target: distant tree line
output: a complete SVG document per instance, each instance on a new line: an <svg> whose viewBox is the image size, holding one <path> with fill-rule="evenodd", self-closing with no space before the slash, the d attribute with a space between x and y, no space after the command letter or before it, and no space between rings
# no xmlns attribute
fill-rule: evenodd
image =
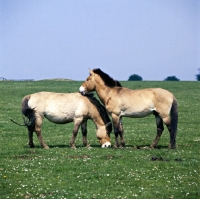
<svg viewBox="0 0 200 199"><path fill-rule="evenodd" d="M136 74L132 74L131 76L130 74L128 81L142 81L143 80L141 76Z"/></svg>
<svg viewBox="0 0 200 199"><path fill-rule="evenodd" d="M168 77L163 80L166 81L180 81L180 79L179 79L175 76L168 76Z"/></svg>
<svg viewBox="0 0 200 199"><path fill-rule="evenodd" d="M196 80L199 81L200 81L200 68L197 70L199 70L199 74L196 74Z"/></svg>
<svg viewBox="0 0 200 199"><path fill-rule="evenodd" d="M130 75L128 79L128 81L143 81L143 79L140 75L134 74L132 75ZM175 76L168 76L168 77L163 80L166 81L178 81L181 79L179 79Z"/></svg>
<svg viewBox="0 0 200 199"><path fill-rule="evenodd" d="M139 75L137 74L133 74L129 76L128 81L143 81L143 78ZM180 79L179 79L175 76L169 76L165 78L164 81L180 81ZM199 70L199 74L194 75L196 76L196 80L199 81L200 81L200 68L197 70Z"/></svg>

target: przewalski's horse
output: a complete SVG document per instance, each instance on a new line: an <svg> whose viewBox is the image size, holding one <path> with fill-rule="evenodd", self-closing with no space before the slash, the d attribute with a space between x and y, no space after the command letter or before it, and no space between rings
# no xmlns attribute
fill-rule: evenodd
<svg viewBox="0 0 200 199"><path fill-rule="evenodd" d="M123 133L122 117L128 117L139 118L147 116L151 114L155 114L157 129L157 134L155 139L151 145L152 148L157 145L158 142L164 129L163 122L167 127L169 131L170 135L170 141L169 148L175 149L176 145L176 139L178 118L177 101L172 93L166 90L159 88L152 88L140 90L132 90L127 88L121 87L120 83L114 80L108 75L99 69L90 70L90 76L82 84L78 91L84 95L92 91L96 91L101 101L105 106L109 114L111 115L113 122L115 137L115 147L119 147L118 134L120 135L121 141L121 146L124 146L125 144Z"/></svg>
<svg viewBox="0 0 200 199"><path fill-rule="evenodd" d="M29 122L24 121L28 129L29 141L29 147L34 147L33 137L34 130L42 147L49 148L45 143L42 136L41 132L41 128L44 117L48 119L51 122L58 124L63 124L67 123L74 122L73 134L69 145L73 148L75 148L75 139L77 135L80 125L82 130L83 142L83 146L89 146L87 140L87 120L90 119L95 123L96 127L96 135L100 142L102 148L111 146L110 138L110 134L112 130L112 125L111 121L108 116L105 108L98 100L91 96L84 97L79 93L66 93L40 92L25 96L22 101L22 112L29 120Z"/></svg>

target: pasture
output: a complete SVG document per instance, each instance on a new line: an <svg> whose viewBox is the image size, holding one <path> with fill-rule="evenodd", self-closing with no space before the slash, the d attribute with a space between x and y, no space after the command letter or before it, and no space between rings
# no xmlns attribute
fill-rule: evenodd
<svg viewBox="0 0 200 199"><path fill-rule="evenodd" d="M82 136L80 130L76 140L77 149L70 149L69 144L73 127L73 123L62 125L58 125L51 123L45 119L42 128L42 134L46 143L50 146L49 150L42 149L34 133L34 138L35 148L28 148L27 142L28 138L27 128L16 125L9 120L13 119L19 123L23 123L21 111L21 100L25 95L41 91L64 92L77 92L82 82L74 81L50 81L18 82L4 81L0 83L0 198L26 199L37 198L55 198L62 199L66 198L97 199L137 198L142 199L160 198L179 199L189 198L191 199L200 198L200 115L199 111L200 97L200 82L145 82L121 82L123 86L134 89L138 89L154 87L160 87L169 90L174 94L178 101L179 118L177 140L177 149L168 151L167 147L169 143L169 134L166 127L156 149L150 149L149 147L156 135L156 130L155 119L153 115L148 117L137 119L123 118L124 134L126 144L124 148L120 149L107 148L101 149L95 133L95 126L90 120L88 124L88 138L91 148L84 148L82 145ZM111 141L114 145L114 135L112 131L111 136Z"/></svg>

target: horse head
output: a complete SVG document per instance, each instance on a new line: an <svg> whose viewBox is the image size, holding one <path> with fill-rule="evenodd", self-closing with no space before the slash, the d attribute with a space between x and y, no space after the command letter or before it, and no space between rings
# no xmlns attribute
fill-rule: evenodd
<svg viewBox="0 0 200 199"><path fill-rule="evenodd" d="M97 129L97 133L95 134L97 134L97 138L99 139L100 144L102 148L106 148L111 147L111 142L110 135L106 130L106 134L105 131L104 127Z"/></svg>
<svg viewBox="0 0 200 199"><path fill-rule="evenodd" d="M96 86L103 85L105 85L112 88L113 87L122 87L122 86L119 81L115 80L112 78L107 74L102 71L98 67L98 69L89 70L89 74L90 74L87 78L85 82L83 82L79 89L79 92L84 95L88 94L88 93L96 90Z"/></svg>
<svg viewBox="0 0 200 199"><path fill-rule="evenodd" d="M106 134L107 134L105 138L100 140L102 141L100 143L102 148L106 148L111 147L110 133L112 132L112 124L113 123L109 122L105 125L106 130Z"/></svg>
<svg viewBox="0 0 200 199"><path fill-rule="evenodd" d="M95 78L94 80L95 73L91 70L89 69L90 74L87 78L85 82L83 82L79 89L79 91L82 95L86 95L87 94L90 92L95 91L96 86L95 85Z"/></svg>

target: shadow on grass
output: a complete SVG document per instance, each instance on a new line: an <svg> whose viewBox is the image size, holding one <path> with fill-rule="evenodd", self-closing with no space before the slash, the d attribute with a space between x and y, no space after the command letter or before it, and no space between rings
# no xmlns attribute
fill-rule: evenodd
<svg viewBox="0 0 200 199"><path fill-rule="evenodd" d="M68 145L62 144L56 144L54 145L48 145L50 149L51 148L72 148Z"/></svg>
<svg viewBox="0 0 200 199"><path fill-rule="evenodd" d="M51 148L71 148L71 146L66 144L56 144L54 145L48 145L50 149ZM76 145L76 148L90 148L91 147L92 148L101 148L101 146L99 145L90 145L90 147L85 147L86 146L80 145ZM39 145L35 145L35 147L31 148L28 146L24 145L24 148L35 149L41 149L43 148Z"/></svg>
<svg viewBox="0 0 200 199"><path fill-rule="evenodd" d="M124 149L125 148L127 148L140 149L142 150L147 149L151 150L158 149L168 149L168 145L158 145L153 148L151 148L149 144L146 144L142 145L125 145Z"/></svg>
<svg viewBox="0 0 200 199"><path fill-rule="evenodd" d="M153 148L151 148L148 144L144 145L146 144L142 145L125 145L125 147L124 147L115 148L112 146L107 149L111 148L109 149L130 149L130 148L135 150L139 149L140 150L146 150L163 149L168 149L168 145L158 145ZM71 148L70 145L66 144L56 144L54 145L48 145L50 149L53 148ZM86 147L82 145L76 145L76 148L101 148L101 146L97 144L94 144L90 145L90 147ZM35 145L35 147L31 148L29 146L25 145L24 144L24 148L37 149L41 149L43 148L39 145Z"/></svg>
<svg viewBox="0 0 200 199"><path fill-rule="evenodd" d="M60 144L62 145L49 145L50 148L71 148L71 146L69 145L64 145ZM101 148L101 146L99 145L90 145L90 147L86 147L82 145L76 145L76 148Z"/></svg>

